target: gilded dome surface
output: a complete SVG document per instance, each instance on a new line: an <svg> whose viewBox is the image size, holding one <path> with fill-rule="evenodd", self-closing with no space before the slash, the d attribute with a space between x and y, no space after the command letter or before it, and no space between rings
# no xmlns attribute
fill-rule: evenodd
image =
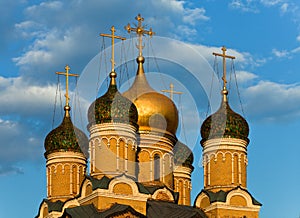
<svg viewBox="0 0 300 218"><path fill-rule="evenodd" d="M155 92L149 92L142 95L135 99L134 103L137 107L139 116L138 119L138 124L141 129L147 129L147 127L160 129L161 130L165 130L175 135L177 129L178 123L178 113L177 109L175 105L169 98L162 94Z"/></svg>
<svg viewBox="0 0 300 218"><path fill-rule="evenodd" d="M194 158L193 154L189 147L183 143L179 141L177 141L177 142L173 149L174 157L174 163L175 165L179 165L191 168L191 169L195 168L191 165L193 164Z"/></svg>
<svg viewBox="0 0 300 218"><path fill-rule="evenodd" d="M235 138L244 140L249 141L248 137L249 133L249 127L247 121L240 115L232 110L229 105L228 102L223 100L219 109L219 110L207 118L203 123L201 129L201 134L202 138L201 143L209 139L220 138Z"/></svg>
<svg viewBox="0 0 300 218"><path fill-rule="evenodd" d="M46 150L45 155L46 156L51 153L61 151L70 151L84 153L87 158L88 152L88 139L86 135L80 130L74 126L69 115L69 113L70 107L66 106L65 109L66 112L62 122L58 127L54 129L46 136L44 144L45 150Z"/></svg>
<svg viewBox="0 0 300 218"><path fill-rule="evenodd" d="M135 105L137 109L138 113L138 124L140 130L151 130L151 128L156 128L163 131L166 131L174 135L176 133L178 125L178 112L176 106L171 99L162 94L155 91L148 83L143 68L144 58L140 56L137 58L138 66L137 74L135 80L133 84L128 91L124 92L123 95L130 99Z"/></svg>
<svg viewBox="0 0 300 218"><path fill-rule="evenodd" d="M138 113L135 105L127 98L122 95L118 90L116 85L115 80L116 75L111 73L111 82L109 87L106 93L102 96L98 98L93 102L89 108L88 113L88 119L90 124L97 124L114 122L123 123L129 123L133 125L137 125Z"/></svg>

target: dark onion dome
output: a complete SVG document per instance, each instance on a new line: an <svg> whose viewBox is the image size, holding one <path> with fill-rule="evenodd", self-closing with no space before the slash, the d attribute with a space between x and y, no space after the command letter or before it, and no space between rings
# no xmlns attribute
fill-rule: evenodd
<svg viewBox="0 0 300 218"><path fill-rule="evenodd" d="M188 146L179 141L177 141L177 142L173 149L174 157L174 164L177 166L181 165L182 166L188 167L192 169L195 168L192 166L194 159L194 157L192 152Z"/></svg>
<svg viewBox="0 0 300 218"><path fill-rule="evenodd" d="M143 56L139 56L136 60L137 60L138 66L137 73L134 81L132 85L123 95L131 100L135 105L138 111L138 120L139 130L151 131L153 127L154 128L168 132L175 135L177 130L178 124L178 111L175 104L171 99L166 96L155 91L149 84L144 73L143 64L145 60Z"/></svg>
<svg viewBox="0 0 300 218"><path fill-rule="evenodd" d="M102 96L96 99L90 106L88 111L88 115L89 125L114 122L119 123L127 123L136 126L138 118L138 113L136 107L129 99L125 97L118 91L115 79L116 77L116 73L111 71L110 76L111 80L107 92Z"/></svg>
<svg viewBox="0 0 300 218"><path fill-rule="evenodd" d="M45 153L45 157L49 154L55 152L59 152L70 151L82 153L87 157L88 157L88 139L86 135L80 130L74 126L71 120L69 112L70 111L70 107L68 106L64 106L65 114L62 122L58 127L54 129L47 135L45 139L44 146L46 151Z"/></svg>
<svg viewBox="0 0 300 218"><path fill-rule="evenodd" d="M246 140L248 143L249 127L247 121L240 115L232 110L229 105L226 95L229 93L225 89L223 92L224 97L220 107L217 112L208 117L203 123L201 127L201 134L202 138L201 143L209 139L222 138L233 138Z"/></svg>

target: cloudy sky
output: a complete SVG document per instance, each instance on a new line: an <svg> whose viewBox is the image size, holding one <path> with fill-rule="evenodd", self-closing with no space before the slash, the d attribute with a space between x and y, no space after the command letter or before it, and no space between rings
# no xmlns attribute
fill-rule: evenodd
<svg viewBox="0 0 300 218"><path fill-rule="evenodd" d="M248 151L248 189L262 204L261 217L281 218L286 217L294 218L300 216L300 157L299 137L300 127L300 74L299 70L300 46L300 3L296 0L207 0L199 1L151 0L147 1L97 0L44 1L36 0L20 0L10 1L0 0L0 23L1 27L0 42L0 149L0 187L1 192L0 209L0 217L32 217L37 214L39 203L46 197L45 164L43 142L48 132L60 122L61 116L60 97L56 96L65 86L58 87L55 71L63 71L66 64L70 64L72 72L82 74L77 83L81 89L75 89L75 79L71 79L72 104L86 108L97 95L96 88L101 83L103 91L107 85L105 78L107 71L103 63L100 74L98 64L110 55L103 50L103 43L109 48L110 42L99 37L99 33L108 33L112 25L116 26L117 34L130 38L123 44L119 44L120 50L126 46L125 58L121 55L119 63L126 62L123 67L119 66L121 90L126 91L126 79L134 75L136 67L132 59L138 54L133 45L136 41L122 28L128 23L135 24L134 17L140 12L145 19L145 23L157 33L152 42L145 41L145 55L153 56L145 65L146 71L155 72L149 75L152 86L158 90L167 88L170 82L175 83L175 88L185 93L174 98L179 110L183 121L178 132L179 138L190 146L195 152L195 169L193 179L193 200L203 187L199 130L201 123L207 114L207 109L214 112L214 103L218 98L210 99L211 77L221 72L221 64L218 68L211 52L221 52L220 48L224 45L228 48L228 54L236 56L233 71L228 61L228 71L237 73L228 74L231 104L233 109L246 117L250 127L250 143ZM85 129L86 114L77 112L72 115L83 119L82 123L78 122L80 128ZM214 86L212 91L218 91L218 85ZM19 201L17 211L13 206ZM239 83L236 89L235 77ZM76 103L79 98L81 103ZM90 86L94 88L86 90Z"/></svg>

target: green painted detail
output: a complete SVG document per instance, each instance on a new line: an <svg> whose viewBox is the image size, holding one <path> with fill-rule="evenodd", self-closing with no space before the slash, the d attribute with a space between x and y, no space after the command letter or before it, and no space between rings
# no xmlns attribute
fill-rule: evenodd
<svg viewBox="0 0 300 218"><path fill-rule="evenodd" d="M87 177L92 183L92 189L94 190L99 188L100 189L108 189L110 181L112 180L108 178L109 177L104 176L100 179L94 178L90 176L87 176Z"/></svg>
<svg viewBox="0 0 300 218"><path fill-rule="evenodd" d="M49 213L53 211L56 211L61 212L63 208L64 202L60 201L60 200L53 202L50 201L46 199L44 201L48 206L48 211Z"/></svg>
<svg viewBox="0 0 300 218"><path fill-rule="evenodd" d="M221 106L218 111L207 118L203 123L201 129L201 134L202 138L201 143L209 139L222 138L235 138L244 140L249 141L248 137L249 133L249 127L247 121L240 115L236 113L232 110L227 102L222 102Z"/></svg>
<svg viewBox="0 0 300 218"><path fill-rule="evenodd" d="M244 191L250 195L253 204L256 205L262 206L262 204L258 201L245 189L238 186L238 187L235 188L231 190L227 191L225 191L221 190L217 192L213 192L208 190L203 189L199 194L204 193L209 197L210 203L219 202L226 202L227 198L227 196L229 193L238 189L240 189ZM196 198L197 200L197 197Z"/></svg>
<svg viewBox="0 0 300 218"><path fill-rule="evenodd" d="M102 96L98 98L93 102L89 108L88 113L88 119L90 125L94 124L109 123L113 122L120 123L127 123L132 125L137 126L138 114L136 106L128 99L121 94L118 90L116 85L110 85L106 93Z"/></svg>
<svg viewBox="0 0 300 218"><path fill-rule="evenodd" d="M177 142L173 149L174 157L174 163L175 165L179 165L191 168L192 169L194 169L194 167L192 166L194 159L193 153L192 152L188 146L179 141L177 141Z"/></svg>
<svg viewBox="0 0 300 218"><path fill-rule="evenodd" d="M63 151L71 151L83 153L87 156L88 154L88 139L86 135L80 130L74 126L73 126L72 122L70 118L65 116L61 124L47 135L45 139L44 146L46 151L45 153L45 157L49 154L54 152Z"/></svg>

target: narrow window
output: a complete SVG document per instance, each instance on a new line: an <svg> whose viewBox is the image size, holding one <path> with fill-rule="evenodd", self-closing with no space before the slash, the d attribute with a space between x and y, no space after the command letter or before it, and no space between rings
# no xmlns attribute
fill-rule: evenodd
<svg viewBox="0 0 300 218"><path fill-rule="evenodd" d="M154 180L156 181L160 181L160 156L157 154L155 154L154 157Z"/></svg>

